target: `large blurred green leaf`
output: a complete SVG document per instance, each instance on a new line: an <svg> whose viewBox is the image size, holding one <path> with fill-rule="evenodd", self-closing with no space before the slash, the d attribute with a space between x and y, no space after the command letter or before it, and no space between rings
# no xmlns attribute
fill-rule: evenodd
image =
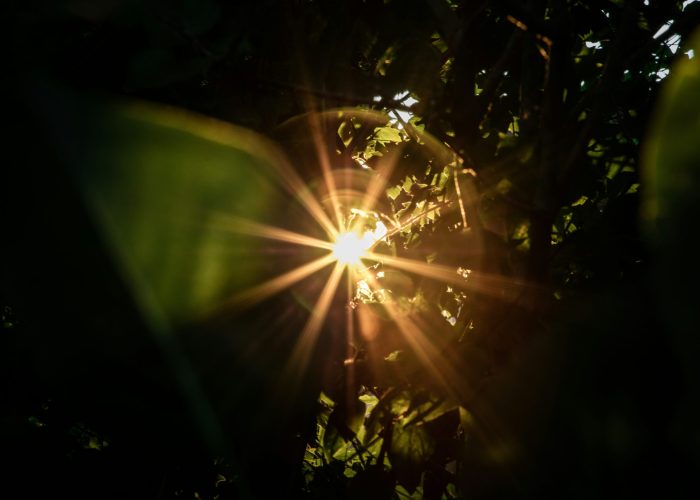
<svg viewBox="0 0 700 500"><path fill-rule="evenodd" d="M700 275L697 258L700 239L697 220L700 209L700 59L683 56L672 69L656 112L656 120L648 139L645 153L646 183L641 185L645 198L644 217L648 236L655 253L655 288L661 322L670 339L687 378L686 398L676 410L675 426L678 432L674 437L700 463L700 456L697 452L700 438L696 423L700 415L700 400L697 396L700 385L700 371L698 367L700 348L697 333L699 319L697 297ZM686 48L700 55L700 33L696 33Z"/></svg>
<svg viewBox="0 0 700 500"><path fill-rule="evenodd" d="M700 168L697 161L700 157L700 143L698 139L700 128L700 60L696 58L689 59L684 56L674 67L663 91L662 97L656 113L656 119L646 146L646 180L645 215L655 245L662 248L670 248L682 234L685 239L685 226L688 221L686 209L697 205L698 198L696 189L700 180ZM700 33L697 33L688 48L700 49Z"/></svg>
<svg viewBox="0 0 700 500"><path fill-rule="evenodd" d="M666 318L678 328L697 327L694 323L697 315L694 298L700 275L697 270L697 245L700 241L697 231L697 216L700 212L700 129L700 62L698 58L689 59L684 57L673 67L656 112L656 119L646 145L645 157L646 177L643 192L645 197L644 216L649 240L657 252L657 272L658 283L663 289L662 297ZM688 47L700 53L700 34L696 34Z"/></svg>
<svg viewBox="0 0 700 500"><path fill-rule="evenodd" d="M288 200L276 178L285 160L272 143L249 131L179 111L141 103L109 105L71 101L69 96L60 96L63 103L59 109L55 99L47 100L47 111L52 114L55 135L87 204L143 310L152 319L157 316L175 326L199 316L230 296L259 282L272 272L270 257L260 251L261 239L243 235L236 231L236 218L267 222Z"/></svg>

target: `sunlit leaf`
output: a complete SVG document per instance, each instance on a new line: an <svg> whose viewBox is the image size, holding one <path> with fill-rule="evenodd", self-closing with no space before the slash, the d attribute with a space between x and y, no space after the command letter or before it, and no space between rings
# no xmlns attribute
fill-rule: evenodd
<svg viewBox="0 0 700 500"><path fill-rule="evenodd" d="M375 136L378 141L385 142L399 143L403 140L399 131L392 127L380 127L375 130Z"/></svg>

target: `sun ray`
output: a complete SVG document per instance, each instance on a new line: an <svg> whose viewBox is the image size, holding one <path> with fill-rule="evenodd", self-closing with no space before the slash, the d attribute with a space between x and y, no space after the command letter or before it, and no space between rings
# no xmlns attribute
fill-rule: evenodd
<svg viewBox="0 0 700 500"><path fill-rule="evenodd" d="M332 169L328 152L325 148L321 130L321 124L318 116L315 112L308 115L311 128L311 135L313 140L320 165L324 182L328 191L329 200L331 204L336 221L336 227L340 228L343 223L338 198L338 193L334 178L333 179Z"/></svg>
<svg viewBox="0 0 700 500"><path fill-rule="evenodd" d="M390 302L382 302L382 306L391 319L397 325L400 332L421 362L437 382L444 387L452 398L457 400L464 391L457 384L465 383L440 352L429 340L415 322L408 317L400 313L395 305ZM374 287L381 286L370 272L365 271L362 276Z"/></svg>
<svg viewBox="0 0 700 500"><path fill-rule="evenodd" d="M323 240L280 228L233 216L226 216L219 217L216 222L237 233L301 245L328 250L333 250L333 244Z"/></svg>
<svg viewBox="0 0 700 500"><path fill-rule="evenodd" d="M299 380L305 371L314 346L315 346L318 335L327 315L334 296L338 287L341 277L346 266L337 261L328 280L320 294L302 331L291 354L288 364L288 374L294 378L289 380Z"/></svg>
<svg viewBox="0 0 700 500"><path fill-rule="evenodd" d="M527 290L538 291L538 286L520 280L484 273L462 269L461 274L457 268L448 266L381 254L374 252L368 252L362 259L372 260L399 269L463 288L506 300L513 300L522 292Z"/></svg>
<svg viewBox="0 0 700 500"><path fill-rule="evenodd" d="M339 228L342 228L342 218L340 208L338 201L336 185L332 173L332 169L328 152L325 146L321 128L320 118L310 94L304 94L303 99L307 112L305 116L310 127L310 133L321 169L324 182L328 191L330 201L336 221L335 226L332 222L316 199L314 200L323 213L325 221L323 225L329 224L332 230L326 229L332 240L337 234ZM300 61L299 69L304 80L309 80L308 73L306 66Z"/></svg>
<svg viewBox="0 0 700 500"><path fill-rule="evenodd" d="M458 382L461 384L465 383L448 362L428 339L421 329L410 318L402 317L393 304L384 304L384 309L392 320L397 324L399 330L421 362L429 371L437 382L444 387L453 399L458 400L462 391L457 387Z"/></svg>
<svg viewBox="0 0 700 500"><path fill-rule="evenodd" d="M355 349L354 311L349 305L346 309L346 340L347 346L345 370L346 384L346 403L350 408L355 390L355 363L354 365ZM348 266L348 275L346 281L346 301L351 300L353 288L352 279L354 272L352 268Z"/></svg>
<svg viewBox="0 0 700 500"><path fill-rule="evenodd" d="M447 396L464 406L464 402L474 401L475 396L480 392L480 384L465 378L463 374L457 371L454 366L444 354L432 344L419 325L410 318L403 315L393 303L385 302L381 304L388 315L396 324L400 332L420 361L437 383L443 387ZM473 411L473 407L469 404L469 409L474 429L485 442L498 443L504 442L504 438L495 426L489 424L497 415L493 413L493 409L487 400L480 398L478 408L481 412L488 411L488 418L482 418ZM371 273L365 272L363 277L375 287L380 285Z"/></svg>
<svg viewBox="0 0 700 500"><path fill-rule="evenodd" d="M286 186L289 192L296 197L302 205L312 217L324 230L329 238L332 239L336 236L338 232L336 227L326 213L316 197L310 191L294 168L286 162L279 162L277 167Z"/></svg>
<svg viewBox="0 0 700 500"><path fill-rule="evenodd" d="M293 269L281 275L271 279L261 284L237 294L225 301L224 306L231 307L247 307L266 299L276 294L335 261L335 259L331 253Z"/></svg>

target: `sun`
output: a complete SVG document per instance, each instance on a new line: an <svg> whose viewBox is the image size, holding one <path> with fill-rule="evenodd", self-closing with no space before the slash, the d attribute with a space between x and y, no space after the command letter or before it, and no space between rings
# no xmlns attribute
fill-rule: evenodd
<svg viewBox="0 0 700 500"><path fill-rule="evenodd" d="M351 231L339 234L337 237L333 246L333 254L339 263L347 265L357 265L361 263L361 258L365 256L372 243L368 238L362 238L356 233Z"/></svg>

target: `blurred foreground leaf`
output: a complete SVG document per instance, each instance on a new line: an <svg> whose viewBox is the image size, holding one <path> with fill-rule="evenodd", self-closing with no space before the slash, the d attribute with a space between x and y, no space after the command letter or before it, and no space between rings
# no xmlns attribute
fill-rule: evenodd
<svg viewBox="0 0 700 500"><path fill-rule="evenodd" d="M655 287L661 322L670 336L675 355L680 361L688 384L685 397L676 410L674 440L694 458L697 465L700 458L697 452L700 438L696 423L700 415L700 372L697 361L700 356L700 343L697 339L698 320L697 289L700 278L697 263L697 250L700 245L697 217L700 212L700 93L700 59L683 57L673 68L658 107L655 124L649 137L645 153L647 183L643 185L645 198L644 216L648 235L655 253ZM700 53L700 33L696 33L685 48Z"/></svg>
<svg viewBox="0 0 700 500"><path fill-rule="evenodd" d="M86 202L111 249L122 272L144 312L152 319L160 316L175 325L191 320L232 295L260 282L271 268L270 259L261 252L261 239L236 232L237 219L264 221L287 199L275 177L284 160L272 144L250 131L176 110L143 103L107 105L71 100L69 95L45 101L57 138Z"/></svg>

